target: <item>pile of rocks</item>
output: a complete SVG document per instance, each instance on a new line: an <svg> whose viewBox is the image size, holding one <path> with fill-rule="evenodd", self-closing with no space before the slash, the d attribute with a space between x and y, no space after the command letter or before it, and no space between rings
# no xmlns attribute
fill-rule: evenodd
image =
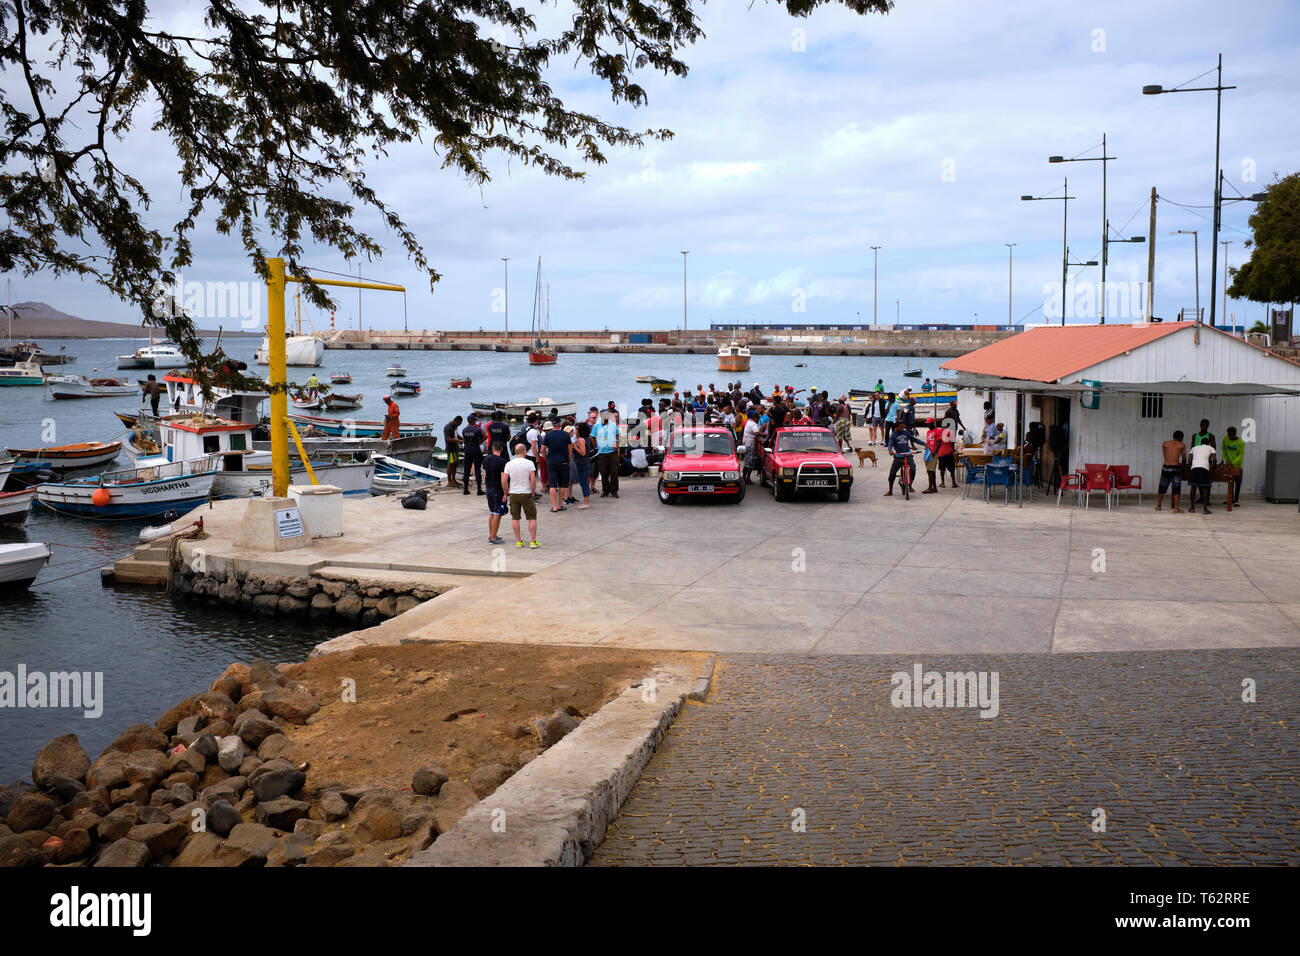
<svg viewBox="0 0 1300 956"><path fill-rule="evenodd" d="M172 589L174 594L188 599L243 606L261 614L294 616L315 619L336 616L350 623L368 627L400 614L441 593L439 589L424 584L400 583L384 586L315 576L292 577L241 571L230 568L220 573L210 570L199 572L179 561L172 571Z"/></svg>
<svg viewBox="0 0 1300 956"><path fill-rule="evenodd" d="M186 699L162 715L154 726L139 724L129 727L92 762L74 734L64 734L43 747L33 764L32 780L0 789L0 866L140 866L385 865L425 848L513 774L515 769L495 762L477 767L467 783L453 780L439 767L420 767L413 776L409 792L331 782L308 784L309 765L296 754L288 732L311 719L320 707L305 684L291 678L296 665L232 664L205 692ZM531 722L541 748L549 747L577 727L581 713L571 707ZM531 731L517 725L518 738Z"/></svg>

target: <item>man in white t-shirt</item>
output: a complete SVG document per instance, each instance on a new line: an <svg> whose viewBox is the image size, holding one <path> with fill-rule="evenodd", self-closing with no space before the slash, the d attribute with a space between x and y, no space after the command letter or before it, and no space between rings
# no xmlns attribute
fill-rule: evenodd
<svg viewBox="0 0 1300 956"><path fill-rule="evenodd" d="M1216 449L1209 439L1190 449L1188 455L1191 467L1190 482L1192 489L1189 513L1194 513L1198 493L1203 497L1203 513L1207 515L1211 513L1209 507L1211 479L1211 468L1217 461Z"/></svg>
<svg viewBox="0 0 1300 956"><path fill-rule="evenodd" d="M742 444L746 446L746 452L742 477L745 484L751 484L750 475L758 460L759 436L759 425L756 420L757 410L748 416L742 432Z"/></svg>
<svg viewBox="0 0 1300 956"><path fill-rule="evenodd" d="M528 447L521 443L515 446L515 455L504 468L503 481L518 549L523 547L521 532L521 518L527 519L531 542L530 548L540 548L537 538L537 511L534 496L537 477L536 468L527 456Z"/></svg>

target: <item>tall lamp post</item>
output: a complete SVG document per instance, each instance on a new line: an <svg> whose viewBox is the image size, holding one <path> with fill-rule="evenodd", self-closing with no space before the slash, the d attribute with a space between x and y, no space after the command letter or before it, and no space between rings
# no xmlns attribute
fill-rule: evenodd
<svg viewBox="0 0 1300 956"><path fill-rule="evenodd" d="M505 336L508 344L509 335L508 320L508 267L509 257L502 257L504 268L504 286L505 308Z"/></svg>
<svg viewBox="0 0 1300 956"><path fill-rule="evenodd" d="M1100 315L1100 324L1104 324L1105 316L1106 239L1107 235L1107 186L1106 163L1116 158L1106 155L1106 134L1103 133L1101 147L1102 155L1098 157L1076 157L1067 159L1061 156L1050 156L1048 162L1054 164L1074 162L1100 161L1102 165L1103 177L1102 175L1103 207L1102 212L1103 224L1101 269L1101 284L1099 297Z"/></svg>
<svg viewBox="0 0 1300 956"><path fill-rule="evenodd" d="M1196 285L1195 294L1195 305L1198 322L1200 318L1199 291L1199 263L1198 240L1198 230L1177 230L1170 235L1185 234L1189 234L1193 235L1194 241L1194 257L1195 261L1194 272L1194 280ZM1213 291L1211 297L1213 305Z"/></svg>
<svg viewBox="0 0 1300 956"><path fill-rule="evenodd" d="M1206 91L1216 91L1215 181L1214 179L1212 254L1210 300L1210 326L1215 326L1215 304L1218 238L1221 216L1220 166L1221 111L1222 91L1236 88L1236 86L1222 86L1222 53L1218 57L1216 86L1210 87L1191 87L1183 86L1167 89L1158 84L1143 86L1142 93L1146 95L1157 95L1167 93Z"/></svg>
<svg viewBox="0 0 1300 956"><path fill-rule="evenodd" d="M687 331L687 260L688 250L682 250L683 260L683 332Z"/></svg>
<svg viewBox="0 0 1300 956"><path fill-rule="evenodd" d="M878 270L878 250L883 247L877 246L872 246L873 254L873 329L877 323Z"/></svg>
<svg viewBox="0 0 1300 956"><path fill-rule="evenodd" d="M1068 201L1072 198L1068 194L1068 178L1064 178L1062 197L1021 195L1021 201L1041 201L1052 200L1063 201L1063 239L1061 304L1062 308L1061 325L1065 326L1068 271Z"/></svg>
<svg viewBox="0 0 1300 956"><path fill-rule="evenodd" d="M1260 202L1267 198L1265 193L1259 192L1244 197L1239 194L1233 198L1223 198L1224 175L1220 169L1219 178L1220 205L1239 202ZM1225 248L1224 280L1223 303L1224 313L1226 318L1226 300L1228 283L1227 254L1226 246L1232 241L1220 241ZM1266 306L1266 320L1268 315Z"/></svg>
<svg viewBox="0 0 1300 956"><path fill-rule="evenodd" d="M1013 249L1016 243L1003 243L1008 249L1008 325L1013 324L1012 317L1012 285L1013 263L1012 264Z"/></svg>

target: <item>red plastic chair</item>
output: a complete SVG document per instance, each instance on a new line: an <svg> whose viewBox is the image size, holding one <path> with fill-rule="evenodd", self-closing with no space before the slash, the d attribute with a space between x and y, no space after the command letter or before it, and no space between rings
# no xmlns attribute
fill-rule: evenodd
<svg viewBox="0 0 1300 956"><path fill-rule="evenodd" d="M1113 488L1116 494L1121 491L1137 489L1139 496L1138 505L1141 506L1142 488L1142 477L1129 474L1129 466L1117 465L1109 468L1113 481Z"/></svg>
<svg viewBox="0 0 1300 956"><path fill-rule="evenodd" d="M1108 510L1111 506L1111 494L1113 479L1111 472L1104 466L1086 465L1081 477L1080 493L1083 497L1085 510L1088 506L1091 492L1099 491L1105 494Z"/></svg>
<svg viewBox="0 0 1300 956"><path fill-rule="evenodd" d="M1076 505L1078 502L1078 495L1082 487L1081 476L1077 474L1065 474L1060 470L1059 462L1053 467L1056 474L1058 489L1057 507L1059 507L1063 491L1067 489L1074 490L1076 497Z"/></svg>

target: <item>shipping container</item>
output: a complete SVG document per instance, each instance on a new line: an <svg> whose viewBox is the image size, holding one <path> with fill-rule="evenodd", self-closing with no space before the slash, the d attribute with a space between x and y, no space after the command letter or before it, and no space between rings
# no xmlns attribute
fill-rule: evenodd
<svg viewBox="0 0 1300 956"><path fill-rule="evenodd" d="M651 344L653 340L651 333L630 333L628 337L629 344Z"/></svg>

